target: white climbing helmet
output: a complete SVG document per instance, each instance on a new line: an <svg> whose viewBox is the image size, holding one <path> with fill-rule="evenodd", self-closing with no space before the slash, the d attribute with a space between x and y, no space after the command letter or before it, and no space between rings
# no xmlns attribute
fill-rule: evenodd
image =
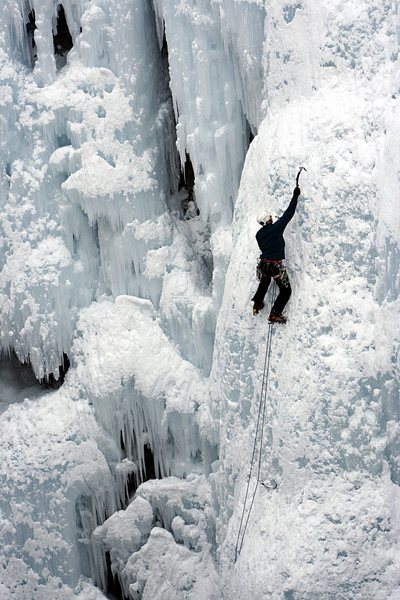
<svg viewBox="0 0 400 600"><path fill-rule="evenodd" d="M265 225L272 217L271 213L265 210L264 209L257 217L257 222L262 225Z"/></svg>

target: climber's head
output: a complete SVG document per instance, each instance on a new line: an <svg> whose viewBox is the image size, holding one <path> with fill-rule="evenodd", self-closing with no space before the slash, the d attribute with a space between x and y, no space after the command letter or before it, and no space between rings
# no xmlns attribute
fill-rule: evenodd
<svg viewBox="0 0 400 600"><path fill-rule="evenodd" d="M271 213L265 210L264 209L257 217L257 221L260 225L264 226L265 225L270 224L274 221L273 220Z"/></svg>

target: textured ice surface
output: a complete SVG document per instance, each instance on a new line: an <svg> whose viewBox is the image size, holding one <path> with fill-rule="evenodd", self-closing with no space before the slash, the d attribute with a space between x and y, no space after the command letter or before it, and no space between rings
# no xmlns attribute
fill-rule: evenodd
<svg viewBox="0 0 400 600"><path fill-rule="evenodd" d="M139 597L145 600L167 600L193 598L201 600L217 600L220 596L218 585L218 579L212 559L208 553L195 553L176 543L172 535L164 529L155 526L151 532L149 540L140 551L131 556L125 568L125 576L134 582L129 585L129 593L132 598Z"/></svg>
<svg viewBox="0 0 400 600"><path fill-rule="evenodd" d="M380 199L388 168L382 157L388 142L383 123L399 111L391 71L395 63L384 58L395 51L395 20L383 9L351 8L326 11L308 5L286 26L277 3L270 10L271 36L268 41L270 111L248 153L237 205L233 252L226 280L227 290L218 323L215 348L238 348L238 352L224 353L212 372L215 389L224 390L218 414L222 419L220 457L222 464L215 480L221 493L220 562L225 565L226 597L274 597L275 591L293 598L324 597L395 597L398 588L396 539L398 528L398 417L399 381L398 361L399 331L395 324L398 311L398 266L387 276L394 260L387 248L398 247L399 233L382 216L398 194L399 179L386 200ZM304 162L311 174L302 177L303 192L296 217L287 229L287 260L294 293L288 309L288 326L274 331L262 468L262 477L273 476L279 481L279 492L258 491L246 540L232 579L231 563L241 514L261 381L254 376L262 367L266 328L256 326L246 311L254 284L252 280L256 251L249 253L256 225L249 218L249 207L255 215L265 204L280 215L290 198L286 175ZM310 28L320 44L299 47L310 54L305 64L296 48L314 15L323 21ZM285 82L280 81L279 65L287 45ZM335 64L325 65L328 53ZM357 504L355 517L349 507ZM285 27L290 27L291 35L285 36ZM357 28L348 24L354 18Z"/></svg>
<svg viewBox="0 0 400 600"><path fill-rule="evenodd" d="M197 456L204 454L201 468L208 464L208 469L213 455L209 442L200 436L197 409L203 403L206 381L191 363L182 359L160 327L151 302L121 295L113 302L107 300L93 305L81 313L77 329L78 335L72 349L74 361L77 365L75 372L79 386L92 403L98 419L106 431L111 434L117 446L122 438L127 458L135 461L138 471L138 481L142 480L145 474L144 446L148 444L154 455L154 466L157 476L164 476L172 472L182 474L193 468Z"/></svg>
<svg viewBox="0 0 400 600"><path fill-rule="evenodd" d="M103 563L105 552L109 552L112 575L117 577L126 596L134 592L149 598L171 598L174 591L178 598L192 597L219 598L218 582L209 552L214 553L215 525L210 486L205 477L192 475L184 480L174 477L148 481L139 487L135 498L124 511L118 511L93 532L91 544L93 555L98 557L97 563L98 569L93 578L105 587L104 575L106 571ZM204 560L207 565L209 582L199 596L205 582L200 586L197 572ZM167 581L160 585L160 579L170 578L173 572L172 581Z"/></svg>
<svg viewBox="0 0 400 600"><path fill-rule="evenodd" d="M58 5L50 0L0 1L0 341L2 354L13 353L40 379L57 378L66 353L72 365L60 390L37 396L38 388L27 393L22 378L10 388L3 376L1 391L9 406L0 417L0 546L0 597L8 600L99 599L107 585L107 564L128 598L198 600L203 598L396 599L399 589L400 473L399 378L399 191L399 6L387 0L282 3L257 0L137 0L62 2L73 48L55 57L53 43ZM249 310L257 255L255 214L266 207L279 216L288 204L298 166L306 165L297 215L286 230L287 263L293 290L286 327L274 329L261 477L279 482L274 492L259 486L242 551L236 565L233 557L251 457L266 333L265 315L253 319ZM183 212L190 186L201 214ZM184 165L190 156L195 181L183 180ZM25 29L34 8L36 30Z"/></svg>
<svg viewBox="0 0 400 600"><path fill-rule="evenodd" d="M62 389L39 399L27 400L22 404L13 404L1 416L2 445L1 478L2 482L0 535L3 547L1 580L20 598L33 598L36 589L39 597L54 593L57 598L72 597L62 594L61 588L77 581L81 573L87 571L79 556L78 533L76 523L82 498L90 499L93 506L93 520L102 519L116 508L113 480L107 460L116 462L118 456L98 427L87 404L74 397L73 391L66 384Z"/></svg>

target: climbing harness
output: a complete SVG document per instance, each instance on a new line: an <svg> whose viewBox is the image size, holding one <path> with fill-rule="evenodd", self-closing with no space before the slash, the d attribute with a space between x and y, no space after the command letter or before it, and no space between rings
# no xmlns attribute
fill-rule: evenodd
<svg viewBox="0 0 400 600"><path fill-rule="evenodd" d="M261 465L263 445L264 430L266 411L266 406L271 352L273 323L270 323L268 329L262 381L255 436L251 462L246 491L236 544L235 549L235 563L243 546L245 536L256 494L260 480ZM251 499L249 492L252 472L255 465L257 445L259 439L259 451L257 471L256 476L257 478L255 487ZM275 292L272 290L272 299L271 308L275 299ZM247 510L247 515L245 520L246 508Z"/></svg>
<svg viewBox="0 0 400 600"><path fill-rule="evenodd" d="M280 281L286 289L289 287L289 279L286 268L281 260L264 259L260 258L257 263L256 272L256 276L259 281L261 281L263 277L270 277L276 281Z"/></svg>
<svg viewBox="0 0 400 600"><path fill-rule="evenodd" d="M270 276L275 279L276 273L271 272L271 267L276 266L279 270L283 266L281 260L269 259L259 258L257 262L256 273L256 277L260 282L263 276Z"/></svg>
<svg viewBox="0 0 400 600"><path fill-rule="evenodd" d="M299 171L296 177L296 185L298 188L299 184L299 179L300 175L303 170L307 172L307 169L303 166L301 167L300 167Z"/></svg>

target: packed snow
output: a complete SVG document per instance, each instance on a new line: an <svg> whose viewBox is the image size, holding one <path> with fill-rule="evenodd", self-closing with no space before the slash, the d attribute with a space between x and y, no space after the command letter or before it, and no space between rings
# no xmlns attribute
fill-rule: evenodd
<svg viewBox="0 0 400 600"><path fill-rule="evenodd" d="M273 0L20 0L0 0L0 456L0 598L6 600L141 600L323 599L394 600L400 595L400 405L399 401L400 293L399 6L397 0L306 0L290 3ZM256 288L256 214L265 209L279 217L288 205L300 165L306 167L300 178L301 194L295 216L285 231L287 266L293 290L285 327L267 325L267 308L254 318L250 302ZM271 352L262 447L256 442L255 460L260 464L260 482L251 468L268 328L271 332ZM246 532L238 553L237 540L244 521Z"/></svg>

